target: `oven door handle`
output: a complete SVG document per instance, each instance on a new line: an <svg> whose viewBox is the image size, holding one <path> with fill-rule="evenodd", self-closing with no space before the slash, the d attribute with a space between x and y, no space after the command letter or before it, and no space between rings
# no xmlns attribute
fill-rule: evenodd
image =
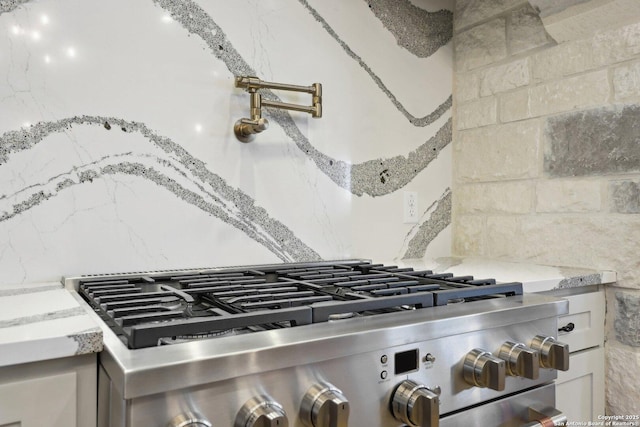
<svg viewBox="0 0 640 427"><path fill-rule="evenodd" d="M566 425L567 419L566 415L555 408L541 405L533 405L528 408L529 418L530 422L523 425L520 427L553 427Z"/></svg>

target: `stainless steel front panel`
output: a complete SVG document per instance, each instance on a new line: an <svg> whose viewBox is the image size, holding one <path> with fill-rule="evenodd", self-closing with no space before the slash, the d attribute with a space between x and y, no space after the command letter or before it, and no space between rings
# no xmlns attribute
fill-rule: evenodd
<svg viewBox="0 0 640 427"><path fill-rule="evenodd" d="M553 381L556 377L555 371L542 368L538 381L508 376L504 393L468 385L462 378L462 364L466 352L477 347L484 348L496 354L504 341L528 342L535 334L553 334L557 327L555 318L546 318L535 321L515 324L423 341L412 341L413 331L403 331L405 344L318 362L315 356L326 351L324 341L310 342L288 354L282 354L283 362L291 367L248 375L233 375L247 370L239 365L229 373L232 378L173 391L128 399L125 426L163 426L181 412L194 412L202 414L216 425L231 426L241 406L253 396L267 395L282 405L288 415L290 426L303 427L299 415L302 399L306 391L315 383L329 383L341 390L351 405L350 427L384 427L401 425L391 416L388 403L396 386L404 379L411 379L430 388L441 388L440 413L444 415L481 402ZM416 350L418 358L417 370L396 375L395 354ZM159 375L164 382L180 382L183 376L191 376L187 365L183 373L175 372ZM249 357L239 359L246 363L252 363ZM436 359L432 362L426 361L428 354ZM109 426L122 427L119 420ZM314 363L298 363L307 358ZM111 407L118 407L118 402L110 402ZM381 348L385 343L376 343Z"/></svg>
<svg viewBox="0 0 640 427"><path fill-rule="evenodd" d="M504 341L522 342L528 345L535 335L557 336L557 317L568 312L568 301L537 295L525 295L407 312L346 320L231 337L226 337L170 346L128 350L109 328L104 324L105 350L100 357L100 427L166 427L167 423L181 413L199 413L217 426L232 426L239 410L249 399L263 394L284 406L291 427L303 427L299 414L304 393L315 383L329 383L341 390L350 403L350 427L394 427L402 424L392 417L389 404L394 389L403 379L410 379L434 389L440 388L440 413L443 421L454 422L453 412L483 402L553 382L556 377L555 371L541 368L538 380L507 377L504 392L474 387L463 381L462 366L465 354L476 347L497 355ZM403 362L403 373L396 374L395 354L414 351L418 359L417 364ZM463 424L441 424L447 427Z"/></svg>
<svg viewBox="0 0 640 427"><path fill-rule="evenodd" d="M469 351L473 348L472 332L489 331L518 324L527 324L528 336L520 337L502 333L504 340L529 340L536 334L545 334L542 330L530 327L537 319L546 318L555 324L557 316L568 311L568 301L535 295L524 296L483 301L453 306L435 307L417 311L332 322L231 337L226 337L170 346L132 350L127 349L105 324L103 329L106 351L101 354L101 362L115 386L126 399L202 385L253 374L326 361L417 342L425 342L448 337L458 337L456 347ZM558 328L546 326L546 334L556 336ZM496 342L497 346L488 350L497 351L502 343Z"/></svg>

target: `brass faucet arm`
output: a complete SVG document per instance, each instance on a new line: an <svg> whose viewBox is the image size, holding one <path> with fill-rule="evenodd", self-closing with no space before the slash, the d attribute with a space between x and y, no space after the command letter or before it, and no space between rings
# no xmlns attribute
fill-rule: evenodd
<svg viewBox="0 0 640 427"><path fill-rule="evenodd" d="M277 108L296 111L305 112L314 115L316 112L316 106L307 106L282 102L266 100L262 100L262 106Z"/></svg>
<svg viewBox="0 0 640 427"><path fill-rule="evenodd" d="M270 82L263 81L256 77L250 76L237 76L235 80L235 85L236 87L248 90L269 89L282 90L307 93L313 94L315 96L321 96L321 86L319 83L315 83L310 86L293 85L289 84Z"/></svg>
<svg viewBox="0 0 640 427"><path fill-rule="evenodd" d="M305 112L311 114L313 118L318 118L322 117L322 85L319 83L314 83L310 86L305 86L293 85L269 82L265 82L254 76L236 76L235 81L235 87L245 89L250 95L250 119L244 118L237 121L234 126L234 132L237 138L243 142L249 142L255 138L255 134L266 130L268 126L268 121L261 117L261 110L262 106ZM256 92L260 89L274 89L308 93L312 95L312 105L308 106L269 100L263 100L260 93Z"/></svg>
<svg viewBox="0 0 640 427"><path fill-rule="evenodd" d="M280 83L268 82L261 82L261 88L267 89L284 90L288 91L308 93L313 94L315 90L313 86L305 86L285 84Z"/></svg>

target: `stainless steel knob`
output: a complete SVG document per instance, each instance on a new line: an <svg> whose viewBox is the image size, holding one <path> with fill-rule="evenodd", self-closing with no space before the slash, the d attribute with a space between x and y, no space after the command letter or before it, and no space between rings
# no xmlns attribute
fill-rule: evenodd
<svg viewBox="0 0 640 427"><path fill-rule="evenodd" d="M392 399L392 412L394 417L398 420L412 427L437 427L439 424L439 395L432 390L411 380L405 380L395 389Z"/></svg>
<svg viewBox="0 0 640 427"><path fill-rule="evenodd" d="M212 424L198 414L191 413L187 413L181 414L175 417L168 423L168 427L212 427Z"/></svg>
<svg viewBox="0 0 640 427"><path fill-rule="evenodd" d="M288 420L283 407L278 403L272 400L267 396L258 396L248 400L240 410L235 421L234 427L288 427Z"/></svg>
<svg viewBox="0 0 640 427"><path fill-rule="evenodd" d="M507 375L523 377L536 380L539 376L539 368L540 364L539 357L539 352L526 346L522 343L515 343L507 340L501 347L498 357L506 362L506 371Z"/></svg>
<svg viewBox="0 0 640 427"><path fill-rule="evenodd" d="M465 356L463 367L463 376L466 382L472 385L489 388L498 391L503 391L505 387L505 361L495 357L490 352L480 349L474 349Z"/></svg>
<svg viewBox="0 0 640 427"><path fill-rule="evenodd" d="M301 406L301 418L304 424L309 427L347 427L350 408L349 403L340 390L329 384L316 384L309 389L303 398Z"/></svg>
<svg viewBox="0 0 640 427"><path fill-rule="evenodd" d="M566 371L569 369L569 348L568 344L557 341L552 337L540 335L534 337L531 343L531 348L539 352L540 354L540 366L544 368L548 368Z"/></svg>

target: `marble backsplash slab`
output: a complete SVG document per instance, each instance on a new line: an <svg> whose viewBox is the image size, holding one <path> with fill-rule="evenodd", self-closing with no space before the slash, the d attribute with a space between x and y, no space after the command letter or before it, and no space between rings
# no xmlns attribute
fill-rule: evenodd
<svg viewBox="0 0 640 427"><path fill-rule="evenodd" d="M441 0L402 1L401 15L384 13L389 2L299 0L276 6L269 2L205 0L194 1L0 0L0 181L0 284L52 280L64 275L357 257L380 259L450 255L451 118L452 54L450 35L420 32L425 21L435 28L451 28L452 2ZM270 110L265 114L273 125L249 145L238 142L231 131L234 121L248 115L249 95L233 87L234 74L254 74L265 80L297 84L324 83L324 116L317 121L304 114ZM419 192L420 223L403 224L403 191ZM268 90L264 97L305 104L306 97ZM400 33L399 22L405 22L410 34L424 34L418 41Z"/></svg>

